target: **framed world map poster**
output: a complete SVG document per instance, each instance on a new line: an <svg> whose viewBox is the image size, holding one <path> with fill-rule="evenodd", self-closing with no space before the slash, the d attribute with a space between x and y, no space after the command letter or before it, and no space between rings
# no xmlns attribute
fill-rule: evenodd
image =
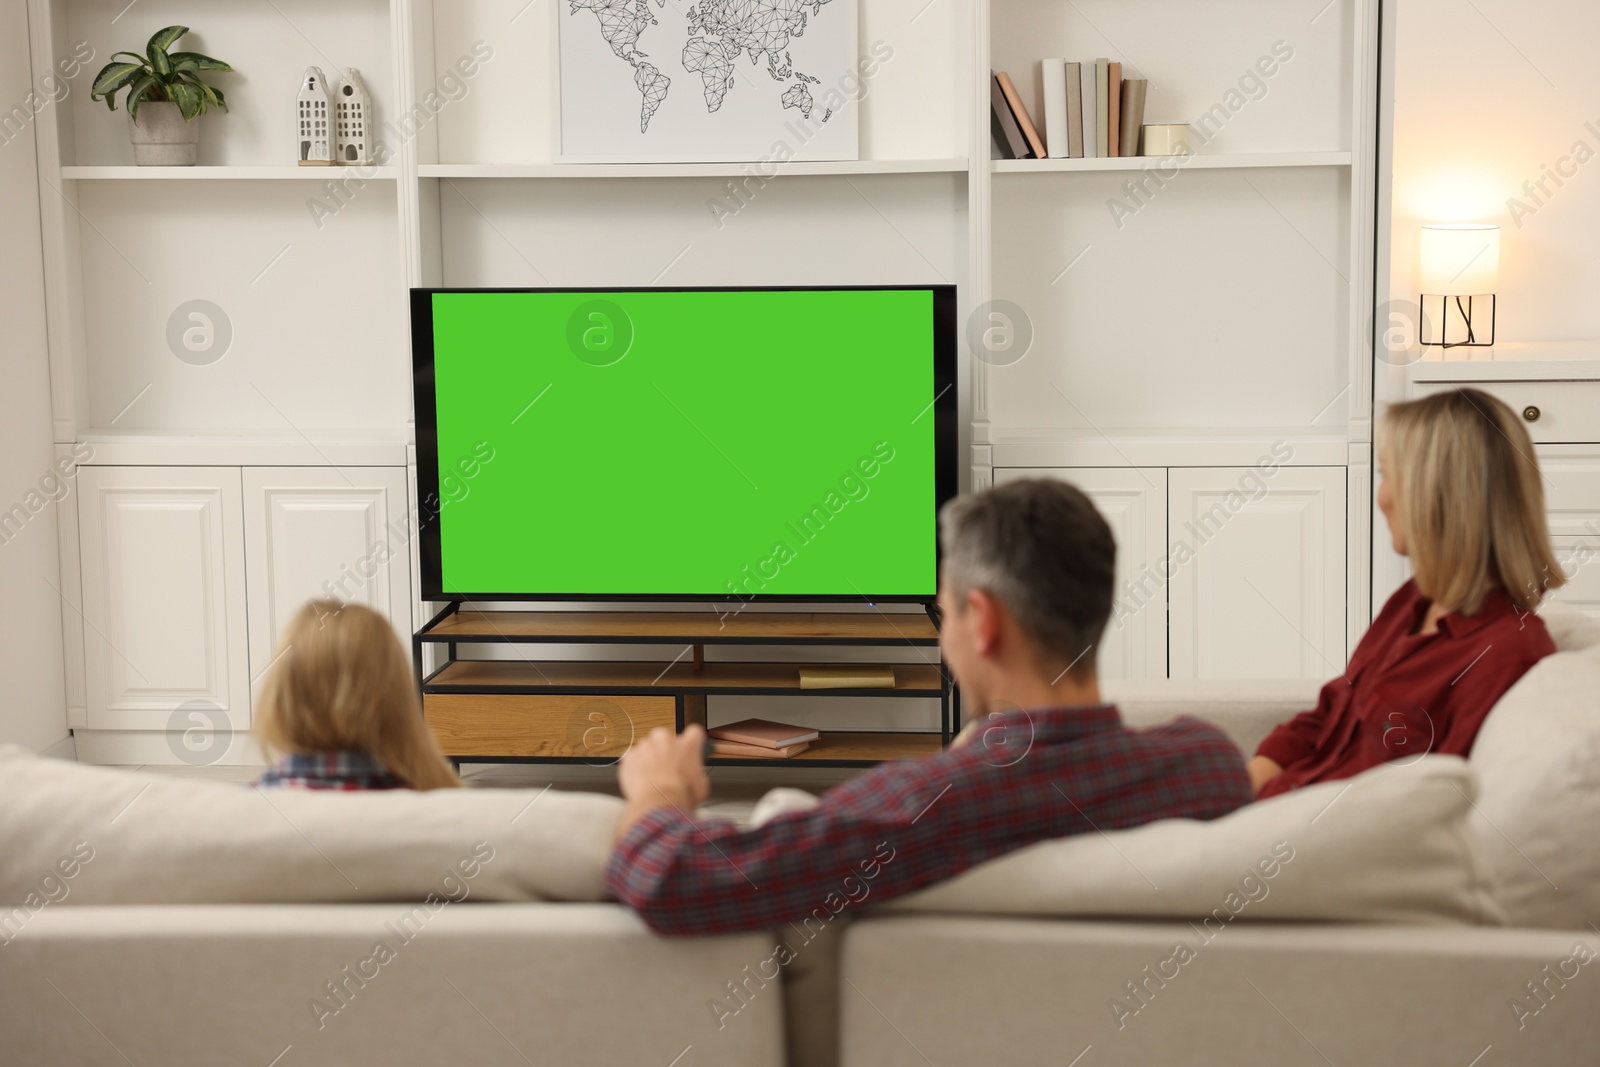
<svg viewBox="0 0 1600 1067"><path fill-rule="evenodd" d="M859 96L864 92L858 61L858 0L558 0L560 63L560 122L556 154L561 162L737 162L858 159Z"/></svg>

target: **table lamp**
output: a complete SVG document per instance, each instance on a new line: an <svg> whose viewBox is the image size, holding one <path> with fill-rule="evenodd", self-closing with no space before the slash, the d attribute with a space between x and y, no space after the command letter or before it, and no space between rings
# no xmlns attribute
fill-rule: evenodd
<svg viewBox="0 0 1600 1067"><path fill-rule="evenodd" d="M1499 226L1474 224L1432 224L1421 227L1421 280L1422 343L1447 349L1464 346L1491 347L1495 338L1495 291L1498 281L1500 234ZM1433 336L1429 323L1438 323L1437 336Z"/></svg>

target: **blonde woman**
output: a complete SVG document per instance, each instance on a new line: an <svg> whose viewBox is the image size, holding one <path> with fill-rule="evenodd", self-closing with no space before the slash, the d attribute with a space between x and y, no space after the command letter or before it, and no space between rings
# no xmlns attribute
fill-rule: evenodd
<svg viewBox="0 0 1600 1067"><path fill-rule="evenodd" d="M1394 551L1409 558L1415 576L1392 595L1361 641L1344 674L1323 687L1316 707L1275 728L1246 767L1259 798L1279 794L1310 783L1349 777L1379 764L1432 752L1466 756L1493 705L1534 663L1556 650L1537 610L1545 592L1565 583L1549 543L1541 480L1531 442L1520 420L1500 401L1475 389L1460 389L1392 406L1382 422L1378 503L1389 526Z"/></svg>
<svg viewBox="0 0 1600 1067"><path fill-rule="evenodd" d="M264 752L281 757L256 784L342 790L409 788L424 790L462 785L422 719L409 658L387 620L367 607L330 600L313 600L303 607L285 629L255 716L255 732Z"/></svg>

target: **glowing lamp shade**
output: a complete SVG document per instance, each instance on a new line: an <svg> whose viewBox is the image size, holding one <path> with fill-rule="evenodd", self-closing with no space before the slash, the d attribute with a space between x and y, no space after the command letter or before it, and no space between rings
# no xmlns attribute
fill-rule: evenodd
<svg viewBox="0 0 1600 1067"><path fill-rule="evenodd" d="M1420 290L1424 295L1467 296L1491 294L1497 290L1500 253L1500 230L1498 226L1464 224L1460 225L1424 225L1421 232Z"/></svg>

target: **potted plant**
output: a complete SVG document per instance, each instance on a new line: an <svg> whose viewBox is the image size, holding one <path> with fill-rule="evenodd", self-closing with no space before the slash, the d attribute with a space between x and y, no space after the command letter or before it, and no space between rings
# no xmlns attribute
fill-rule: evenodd
<svg viewBox="0 0 1600 1067"><path fill-rule="evenodd" d="M169 47L189 31L186 26L170 26L156 32L149 41L144 55L118 51L96 77L91 90L92 99L104 98L110 110L116 110L115 95L125 87L128 91L126 100L136 164L192 166L196 161L198 127L194 120L213 106L228 110L223 93L199 78L199 71L234 71L229 64L195 52L168 52Z"/></svg>

